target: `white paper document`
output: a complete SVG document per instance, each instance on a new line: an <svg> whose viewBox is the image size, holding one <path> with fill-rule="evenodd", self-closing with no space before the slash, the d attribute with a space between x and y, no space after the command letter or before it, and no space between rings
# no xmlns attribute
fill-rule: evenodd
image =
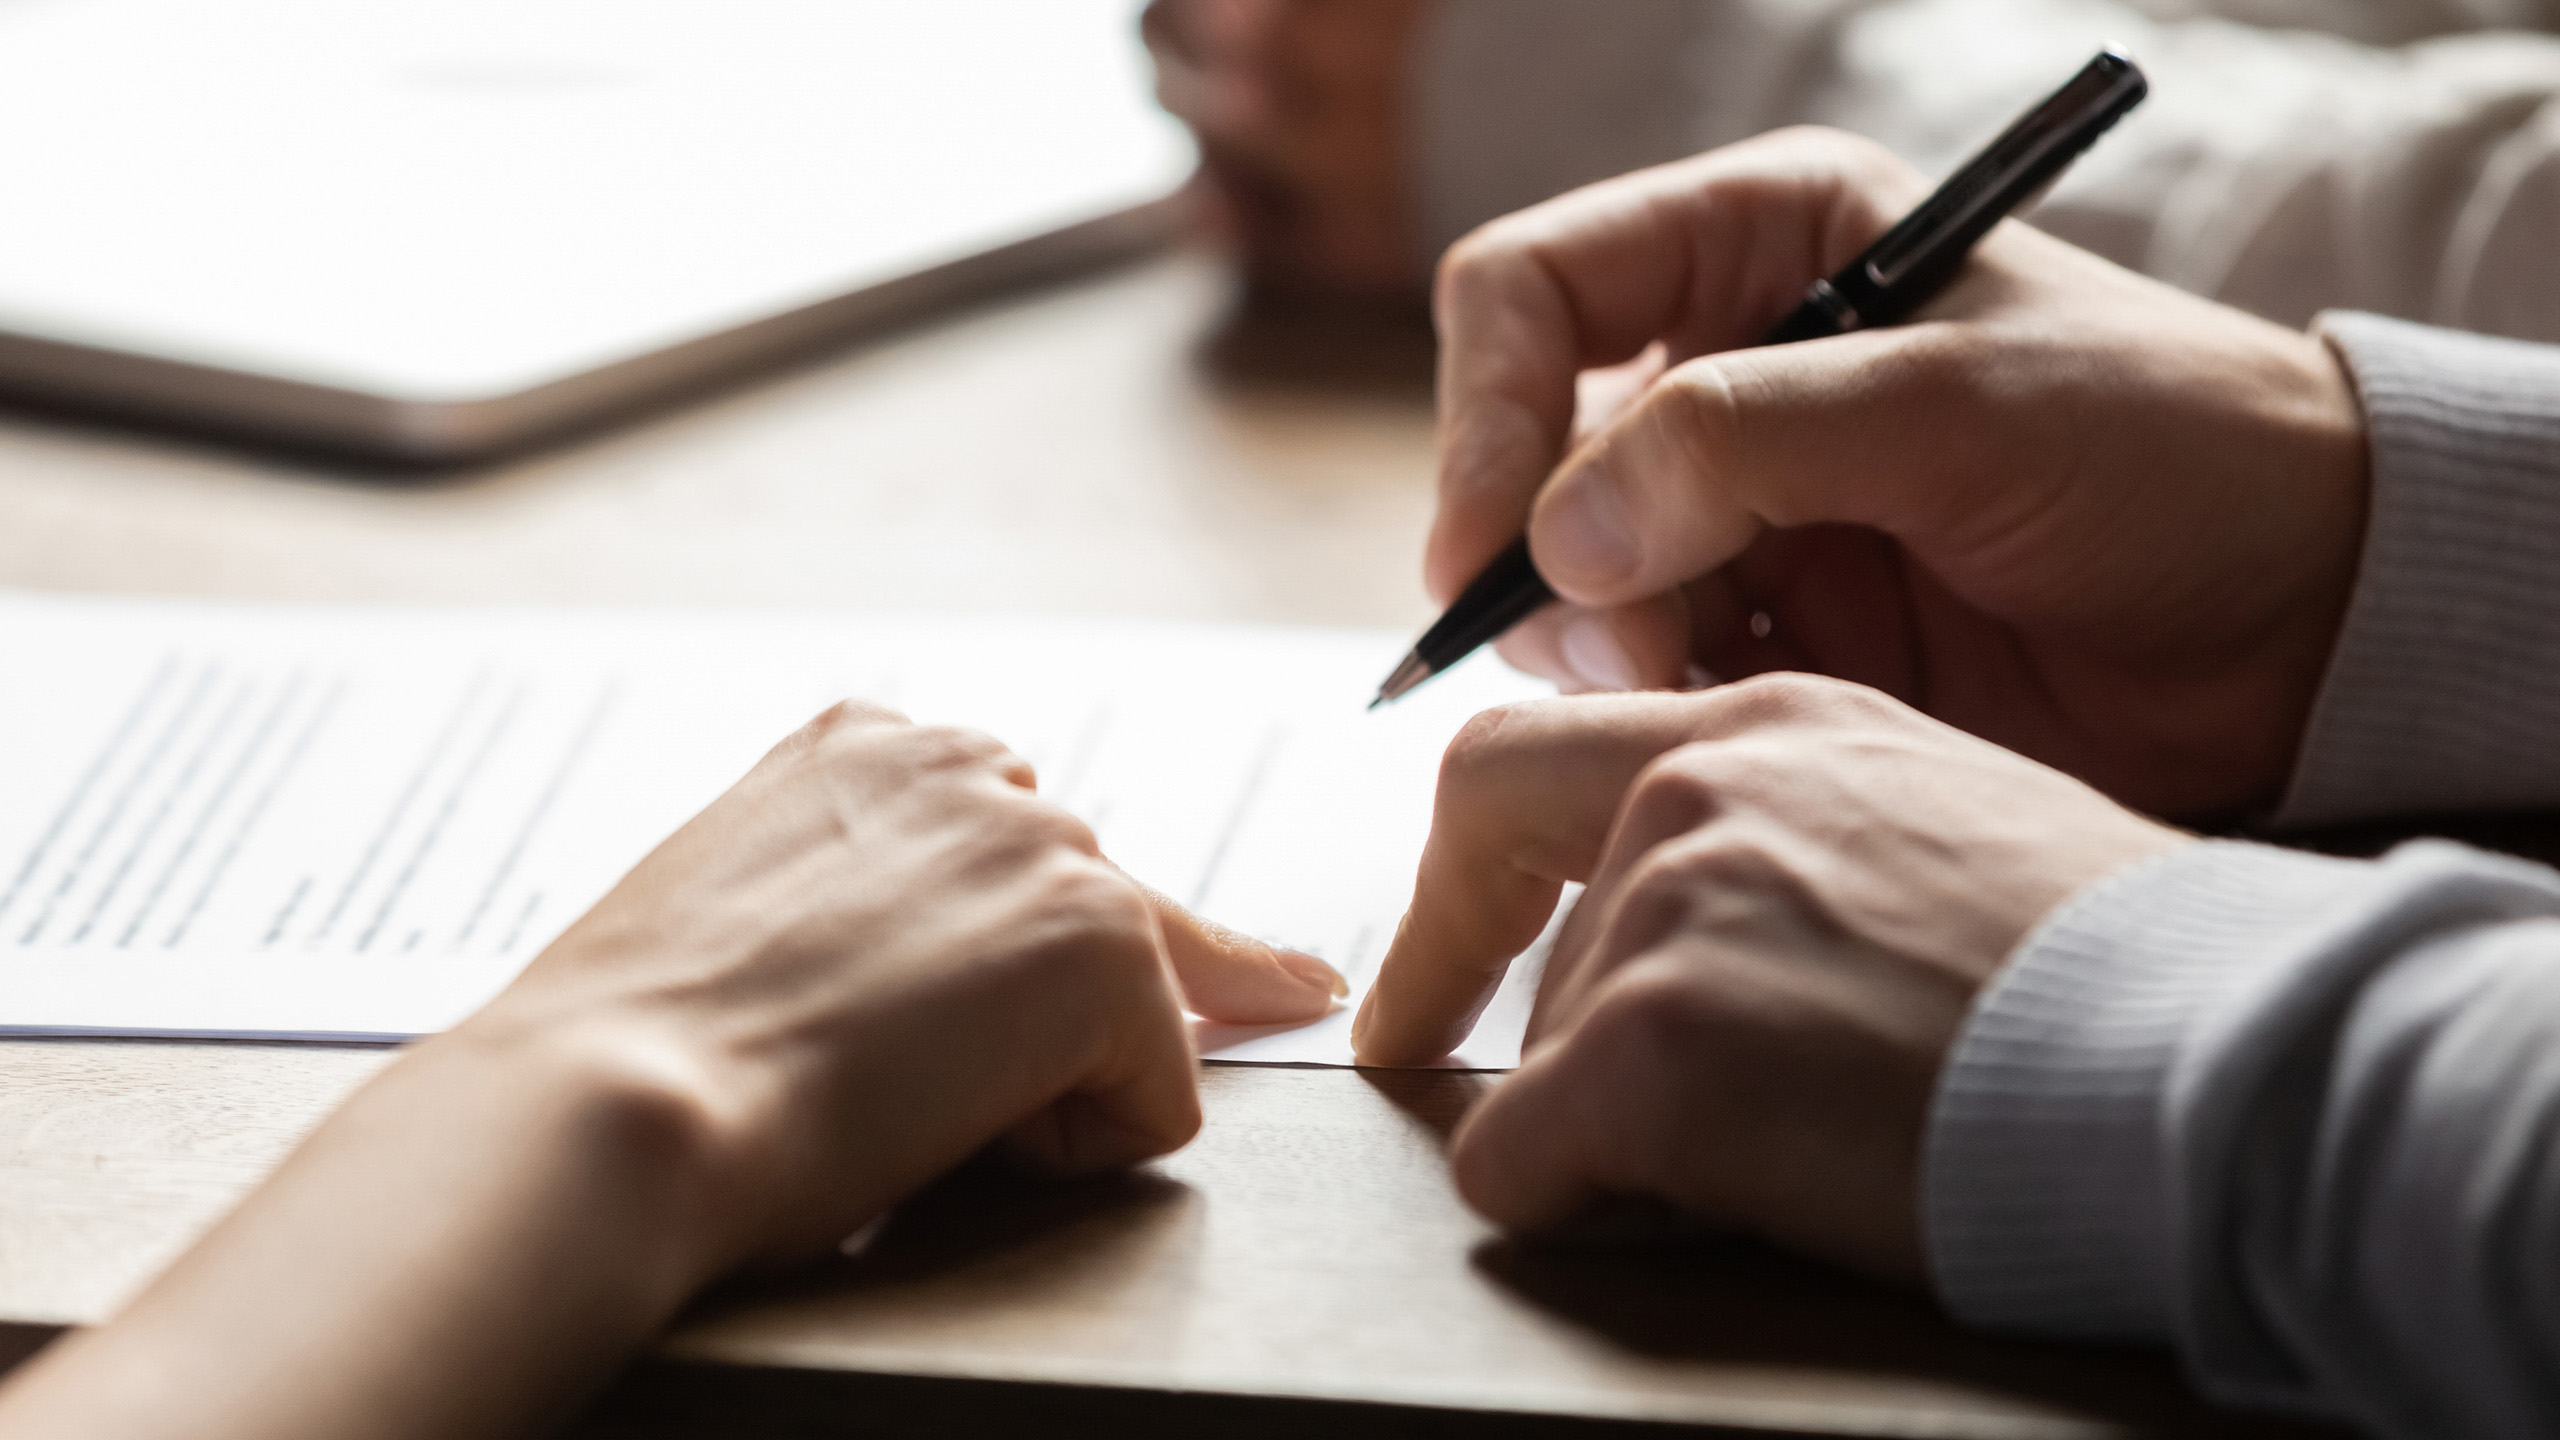
<svg viewBox="0 0 2560 1440"><path fill-rule="evenodd" d="M1310 1026L1256 1030L1200 1026L1208 1058L1271 1063L1348 1064L1348 1024L1408 898L1443 746L1477 709L1546 690L1482 656L1381 712L1363 706L1410 638L1397 634L1065 619L284 607L0 594L0 1033L392 1040L445 1029L489 998L649 849L741 775L768 747L833 700L853 695L996 734L1038 767L1042 791L1082 816L1127 870L1217 921L1322 956L1352 979L1352 1002ZM1483 1069L1514 1065L1538 966L1523 960L1455 1063Z"/></svg>

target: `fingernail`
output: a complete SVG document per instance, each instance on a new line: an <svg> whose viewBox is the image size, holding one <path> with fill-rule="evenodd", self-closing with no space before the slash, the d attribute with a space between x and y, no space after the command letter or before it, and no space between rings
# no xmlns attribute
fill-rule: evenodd
<svg viewBox="0 0 2560 1440"><path fill-rule="evenodd" d="M1595 614L1575 618L1562 632L1559 643L1562 657L1583 681L1596 689L1622 691L1642 688L1634 663L1613 633L1605 616Z"/></svg>
<svg viewBox="0 0 2560 1440"><path fill-rule="evenodd" d="M1600 466L1587 463L1556 482L1557 500L1540 527L1537 560L1570 579L1594 584L1619 580L1633 571L1641 559L1639 540L1630 515L1617 486Z"/></svg>
<svg viewBox="0 0 2560 1440"><path fill-rule="evenodd" d="M1332 967L1317 957L1298 952L1280 951L1277 955L1278 962L1296 978L1312 987L1322 989L1336 999L1346 998L1349 992L1348 980Z"/></svg>
<svg viewBox="0 0 2560 1440"><path fill-rule="evenodd" d="M1377 1002L1377 992L1374 987L1365 997L1354 1018L1351 1033L1351 1043L1356 1057L1371 1023Z"/></svg>

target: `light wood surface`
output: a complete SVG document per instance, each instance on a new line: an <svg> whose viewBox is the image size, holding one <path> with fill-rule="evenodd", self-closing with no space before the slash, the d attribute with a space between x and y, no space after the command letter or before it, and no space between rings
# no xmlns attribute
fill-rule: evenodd
<svg viewBox="0 0 2560 1440"><path fill-rule="evenodd" d="M1189 1150L1133 1176L1064 1188L969 1172L915 1202L860 1257L716 1295L571 1427L591 1436L886 1434L1573 1435L1692 1423L1744 1432L2013 1437L2277 1432L2206 1414L2158 1357L2011 1344L1961 1333L1923 1304L1746 1246L1679 1240L1558 1252L1503 1244L1458 1204L1440 1156L1443 1135L1484 1080L1460 1075L1214 1067L1204 1076L1208 1129ZM586 442L460 476L384 475L23 413L0 413L0 586L255 597L1005 608L1405 626L1427 613L1413 572L1429 503L1428 345L1410 330L1309 320L1239 323L1214 265L1177 255L953 317ZM384 1056L364 1049L62 1041L0 1043L0 1358L106 1313L240 1195Z"/></svg>
<svg viewBox="0 0 2560 1440"><path fill-rule="evenodd" d="M1431 481L1427 352L1401 331L1361 337L1350 374L1328 362L1333 333L1307 324L1221 334L1230 293L1214 264L1182 256L980 309L569 447L458 475L422 476L254 454L0 410L0 586L267 598L860 606L1043 610L1400 626L1427 617L1417 564Z"/></svg>

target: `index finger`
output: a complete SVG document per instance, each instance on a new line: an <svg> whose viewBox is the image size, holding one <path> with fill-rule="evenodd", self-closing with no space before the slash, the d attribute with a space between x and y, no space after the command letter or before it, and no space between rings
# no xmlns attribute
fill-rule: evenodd
<svg viewBox="0 0 2560 1440"><path fill-rule="evenodd" d="M1417 874L1413 899L1354 1025L1354 1054L1361 1065L1426 1065L1449 1053L1466 1036L1511 962L1544 928L1565 883L1588 878L1601 853L1625 791L1653 757L1696 738L1718 707L1716 696L1654 694L1583 696L1509 706L1476 717L1452 744L1442 765L1431 832Z"/></svg>
<svg viewBox="0 0 2560 1440"><path fill-rule="evenodd" d="M1296 1023L1322 1018L1349 990L1341 974L1315 956L1270 945L1196 915L1180 903L1139 882L1153 909L1184 1004L1204 1019L1244 1025Z"/></svg>
<svg viewBox="0 0 2560 1440"><path fill-rule="evenodd" d="M1671 362L1750 344L1799 301L1811 281L1836 269L1887 227L1895 207L1920 193L1920 178L1882 148L1836 132L1792 129L1588 187L1491 223L1454 246L1439 273L1433 306L1441 337L1439 502L1426 552L1426 580L1444 603L1525 528L1532 500L1564 453L1571 435L1577 375L1585 369L1624 362L1660 339Z"/></svg>

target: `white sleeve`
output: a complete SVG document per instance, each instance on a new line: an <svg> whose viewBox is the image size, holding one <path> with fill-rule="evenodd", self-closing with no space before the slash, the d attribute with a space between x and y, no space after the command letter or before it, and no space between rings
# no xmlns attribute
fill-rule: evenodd
<svg viewBox="0 0 2560 1440"><path fill-rule="evenodd" d="M2549 282L2560 223L2560 37L2512 31L2449 34L2403 45L2368 45L2323 32L2259 28L2208 17L2162 22L2111 0L1902 0L1861 13L1838 34L1828 81L1810 96L1801 117L1874 135L1933 173L1944 171L2104 42L2123 45L2151 76L2151 97L2084 157L2031 217L2040 227L2179 287L2295 325L2328 308L2355 309L2487 333L2560 341L2560 287Z"/></svg>
<svg viewBox="0 0 2560 1440"><path fill-rule="evenodd" d="M1408 119L1426 262L1483 222L1588 183L1696 153L1782 124L1804 108L1811 85L1824 75L1830 16L1865 0L1450 0L1431 9L1417 49Z"/></svg>
<svg viewBox="0 0 2560 1440"><path fill-rule="evenodd" d="M1876 137L1931 173L1944 173L2106 42L2126 46L2152 76L2152 97L2078 164L2032 218L2067 239L2171 283L2294 324L2325 308L2351 308L2484 332L2560 341L2560 285L2549 280L2560 221L2560 37L2478 25L2547 25L2556 0L1784 0L1443 0L1418 46L1409 122L1429 257L1476 224L1578 185L1792 123L1826 123Z"/></svg>

